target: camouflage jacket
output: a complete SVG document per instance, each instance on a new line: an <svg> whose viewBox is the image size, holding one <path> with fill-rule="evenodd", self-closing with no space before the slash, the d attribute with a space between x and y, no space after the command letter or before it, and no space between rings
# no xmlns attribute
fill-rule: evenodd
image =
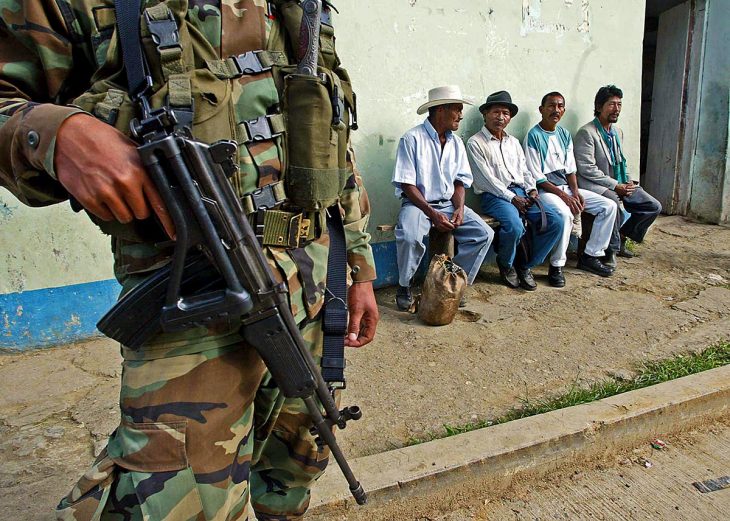
<svg viewBox="0 0 730 521"><path fill-rule="evenodd" d="M113 0L0 0L0 184L29 206L42 206L64 201L69 197L55 177L53 159L56 134L65 119L82 110L72 105L80 96L95 92L111 78L116 85L125 83L116 39ZM271 34L282 30L271 2L260 0L167 0L166 4L182 16L196 34L206 39L219 58L265 48ZM321 307L326 279L328 236L324 236L303 248L290 250L269 248L268 255L276 273L289 283L292 311L297 319L316 315ZM341 199L348 244L348 261L357 282L375 279L374 263L366 229L370 211L368 198L350 152L352 176ZM272 140L241 147L239 158L240 173L233 184L240 193L246 193L279 178L282 166L279 148ZM166 263L171 252L150 244L112 236L116 277L126 286L132 285L149 271ZM230 80L235 115L240 122L266 114L267 108L279 102L270 72L252 77L245 76ZM146 6L159 4L159 0L146 0Z"/></svg>

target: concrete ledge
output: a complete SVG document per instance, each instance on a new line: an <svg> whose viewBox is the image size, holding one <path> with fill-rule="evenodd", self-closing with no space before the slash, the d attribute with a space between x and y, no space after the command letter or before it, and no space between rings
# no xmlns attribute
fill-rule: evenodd
<svg viewBox="0 0 730 521"><path fill-rule="evenodd" d="M334 461L315 488L308 519L379 519L377 512L390 507L398 507L399 515L405 515L404 507L397 503L411 499L410 503L428 504L449 489L477 488L497 494L517 479L540 477L563 465L609 456L622 449L634 447L655 437L683 430L730 413L730 365L720 368L587 404L559 410L423 444L356 459L351 462L354 472L369 494L368 507L358 507L351 498L345 481Z"/></svg>

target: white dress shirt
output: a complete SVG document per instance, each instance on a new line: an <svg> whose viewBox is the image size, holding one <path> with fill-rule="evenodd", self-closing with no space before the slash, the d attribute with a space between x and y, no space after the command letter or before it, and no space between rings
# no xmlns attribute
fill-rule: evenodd
<svg viewBox="0 0 730 521"><path fill-rule="evenodd" d="M464 145L461 139L450 131L446 131L446 142L442 150L438 134L427 118L424 123L408 130L399 142L392 182L396 188L395 193L397 197L402 197L401 183L415 185L428 203L450 200L453 195L455 181L459 181L468 189L472 183L472 175Z"/></svg>
<svg viewBox="0 0 730 521"><path fill-rule="evenodd" d="M522 147L516 138L505 132L501 141L492 135L485 126L467 141L467 152L473 175L473 187L476 194L487 192L510 201L517 195L508 187L513 184L520 186L528 193L536 188L535 179L528 169Z"/></svg>

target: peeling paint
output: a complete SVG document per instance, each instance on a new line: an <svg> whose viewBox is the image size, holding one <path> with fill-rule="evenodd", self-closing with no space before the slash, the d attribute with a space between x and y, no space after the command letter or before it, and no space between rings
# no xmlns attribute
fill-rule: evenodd
<svg viewBox="0 0 730 521"><path fill-rule="evenodd" d="M16 206L9 206L7 203L0 201L0 224L3 224L11 220L14 214L18 207Z"/></svg>
<svg viewBox="0 0 730 521"><path fill-rule="evenodd" d="M543 17L542 8L543 0L523 0L522 5L522 22L520 32L521 36L526 36L531 33L546 33L555 34L559 39L572 30L571 24L567 24L559 19L561 12L559 8L554 21L548 21ZM580 11L580 22L575 26L575 30L583 35L584 42L591 44L590 25L590 0L581 0ZM570 10L574 9L575 5L574 0L563 0L564 7Z"/></svg>
<svg viewBox="0 0 730 521"><path fill-rule="evenodd" d="M81 321L79 315L75 314L72 314L69 320L63 323L68 328L79 326L81 325Z"/></svg>
<svg viewBox="0 0 730 521"><path fill-rule="evenodd" d="M10 337L12 337L11 323L10 322L8 314L6 312L2 312L3 326L3 336Z"/></svg>

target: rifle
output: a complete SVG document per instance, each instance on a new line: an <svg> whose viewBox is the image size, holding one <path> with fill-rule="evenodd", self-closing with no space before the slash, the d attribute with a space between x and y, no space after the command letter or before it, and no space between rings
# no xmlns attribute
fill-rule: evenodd
<svg viewBox="0 0 730 521"><path fill-rule="evenodd" d="M101 332L132 349L137 349L159 331L173 332L214 323L240 324L240 332L245 341L255 347L283 394L290 398L302 398L313 421L312 433L318 435L317 444L329 447L346 479L357 504L364 504L368 497L353 474L332 432L333 427L345 428L347 421L360 419L360 407L352 406L338 410L333 397L305 343L288 305L286 284L276 281L256 236L228 179L237 171L235 142L224 140L208 145L193 139L188 128L180 124L174 110L168 106L152 110L146 97L140 94L137 98L142 112L141 118L132 122L132 135L141 143L138 149L142 162L161 195L174 222L177 235L171 263L126 294L96 325ZM321 0L316 0L320 10L313 13L305 11L303 25L312 23L312 15L321 12ZM311 38L306 45L317 45L318 38Z"/></svg>

